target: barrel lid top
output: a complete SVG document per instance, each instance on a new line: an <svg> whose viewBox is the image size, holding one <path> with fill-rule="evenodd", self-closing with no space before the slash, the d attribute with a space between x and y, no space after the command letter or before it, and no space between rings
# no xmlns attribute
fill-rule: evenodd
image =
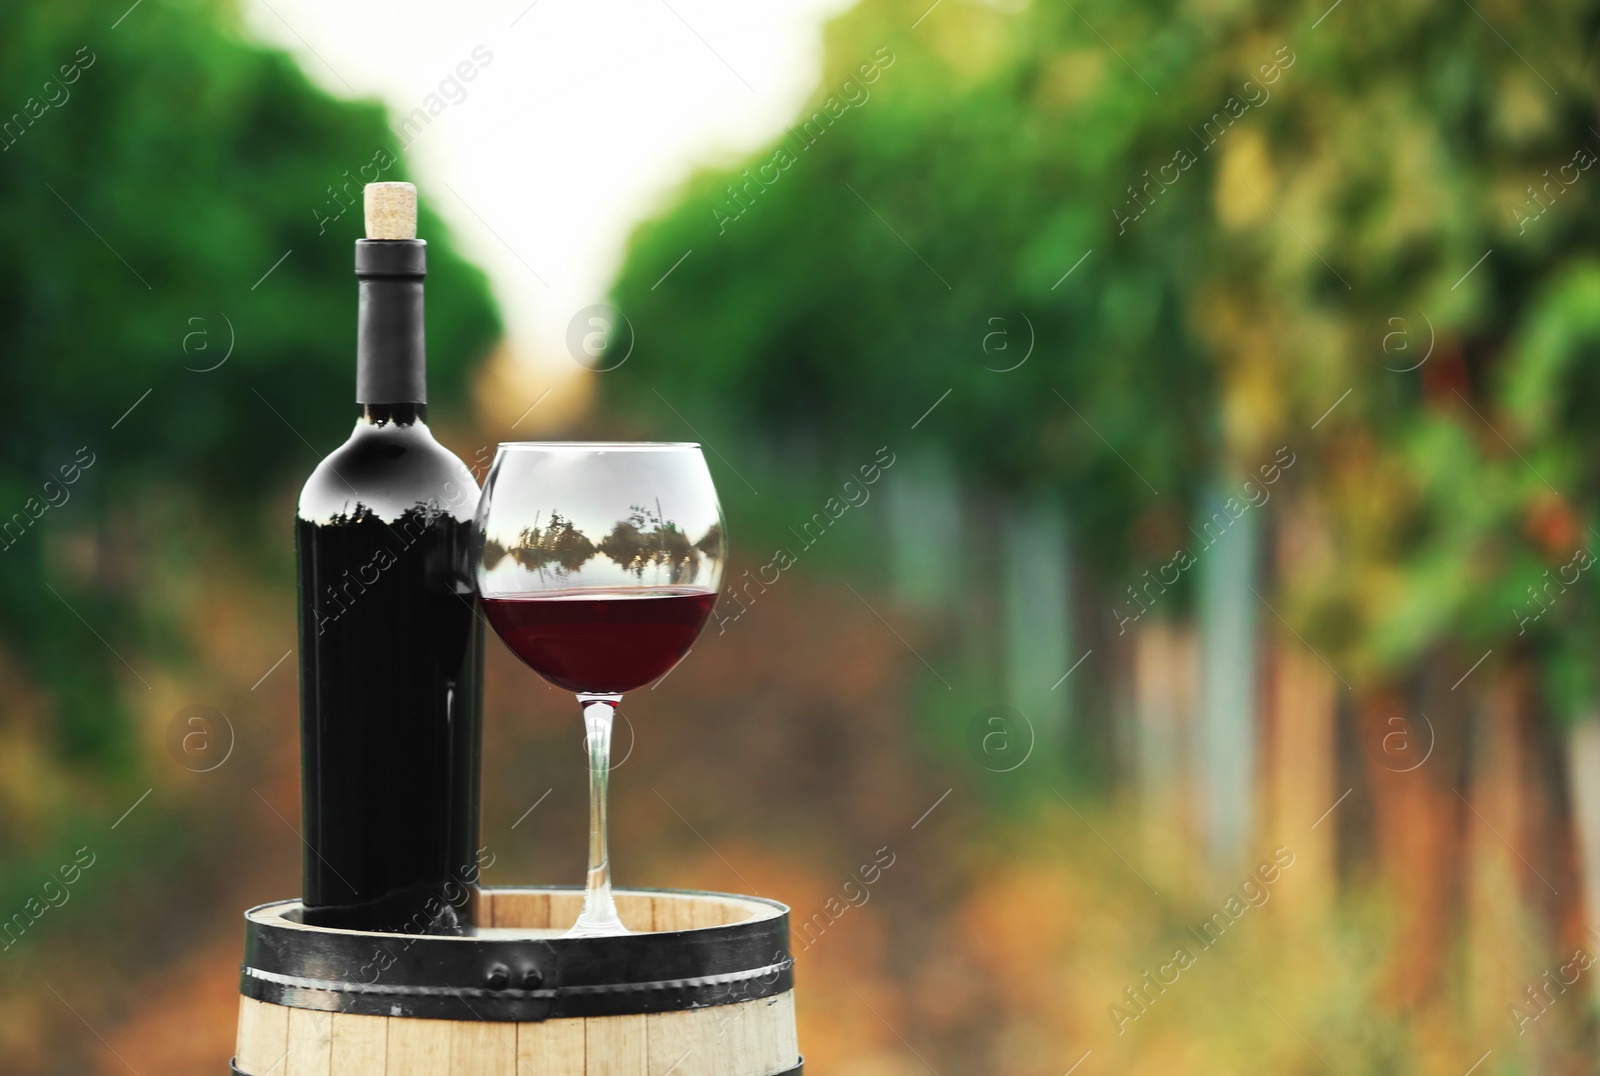
<svg viewBox="0 0 1600 1076"><path fill-rule="evenodd" d="M762 897L713 891L699 891L656 888L618 888L613 891L618 896L632 895L692 899L707 899L751 905L752 915L742 920L717 926L683 928L687 930L711 930L761 922L788 914L791 909L783 903ZM301 902L297 899L268 902L252 907L243 914L249 924L311 932L372 937L371 932L304 924L300 919ZM468 943L485 940L535 939L546 942L573 944L589 940L564 938L565 929L558 927L535 928L489 927L480 928L471 934L458 936L393 933L384 936L424 938L430 943ZM484 894L582 893L582 886L511 886L483 888ZM671 932L643 931L629 936Z"/></svg>

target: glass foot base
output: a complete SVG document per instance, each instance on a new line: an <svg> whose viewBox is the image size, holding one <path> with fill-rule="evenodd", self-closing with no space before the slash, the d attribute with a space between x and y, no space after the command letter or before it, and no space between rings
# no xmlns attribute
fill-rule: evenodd
<svg viewBox="0 0 1600 1076"><path fill-rule="evenodd" d="M613 913L610 917L593 917L583 916L561 937L570 938L602 937L611 936L622 936L632 934Z"/></svg>

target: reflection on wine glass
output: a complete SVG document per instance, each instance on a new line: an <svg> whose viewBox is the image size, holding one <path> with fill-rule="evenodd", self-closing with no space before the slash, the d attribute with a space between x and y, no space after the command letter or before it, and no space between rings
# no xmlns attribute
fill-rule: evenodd
<svg viewBox="0 0 1600 1076"><path fill-rule="evenodd" d="M486 481L477 516L479 586L488 619L507 646L542 677L578 695L588 734L591 797L589 870L583 911L567 937L625 934L612 898L607 839L606 801L612 723L622 696L668 673L691 648L714 606L726 560L725 532L716 493L699 445L690 443L502 442Z"/></svg>

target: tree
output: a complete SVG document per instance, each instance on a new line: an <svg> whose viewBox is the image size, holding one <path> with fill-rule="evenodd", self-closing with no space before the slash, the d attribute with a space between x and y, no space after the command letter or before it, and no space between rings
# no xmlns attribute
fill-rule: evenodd
<svg viewBox="0 0 1600 1076"><path fill-rule="evenodd" d="M258 517L263 495L307 470L345 434L350 421L355 317L349 242L361 234L361 183L405 177L398 144L377 104L336 102L311 86L287 56L243 42L234 3L174 4L149 0L123 13L74 0L11 11L0 56L0 327L7 361L0 365L0 396L11 404L0 440L0 626L6 644L55 699L56 731L68 753L114 759L127 737L116 685L133 680L111 653L176 655L175 603L143 586L147 568L184 559L196 518L230 529L241 556L260 555L259 527L290 525ZM456 256L437 218L424 211L421 232L430 239L430 377L436 405L461 401L469 374L499 328L482 276Z"/></svg>

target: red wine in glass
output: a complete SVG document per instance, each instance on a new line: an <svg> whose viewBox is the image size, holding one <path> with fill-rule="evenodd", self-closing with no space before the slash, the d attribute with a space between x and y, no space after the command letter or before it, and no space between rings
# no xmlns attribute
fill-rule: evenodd
<svg viewBox="0 0 1600 1076"><path fill-rule="evenodd" d="M589 872L582 913L567 936L580 937L626 934L612 896L606 818L611 730L623 693L641 688L667 674L690 650L712 611L726 562L726 535L715 488L698 444L681 443L565 442L502 442L488 476L477 514L477 582L487 618L508 647L545 679L576 694L586 726L590 784Z"/></svg>
<svg viewBox="0 0 1600 1076"><path fill-rule="evenodd" d="M532 669L557 686L579 693L624 693L646 685L669 672L694 644L716 600L715 592L690 587L663 587L652 590L579 590L483 600L488 619L507 646Z"/></svg>

